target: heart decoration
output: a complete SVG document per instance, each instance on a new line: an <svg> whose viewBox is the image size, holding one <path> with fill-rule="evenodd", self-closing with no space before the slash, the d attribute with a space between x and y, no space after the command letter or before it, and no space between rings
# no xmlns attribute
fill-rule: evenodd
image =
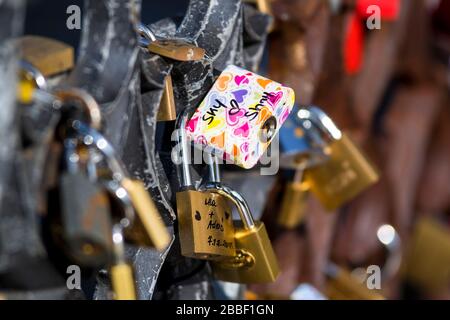
<svg viewBox="0 0 450 320"><path fill-rule="evenodd" d="M198 136L195 142L197 144L204 145L204 146L208 145L208 142L205 136L203 135L199 135L201 136Z"/></svg>
<svg viewBox="0 0 450 320"><path fill-rule="evenodd" d="M283 123L288 117L290 112L289 109L286 109L284 113L281 118L280 122Z"/></svg>
<svg viewBox="0 0 450 320"><path fill-rule="evenodd" d="M237 145L234 144L233 146L233 150L232 153L234 157L237 157L239 154L239 147L238 149Z"/></svg>
<svg viewBox="0 0 450 320"><path fill-rule="evenodd" d="M240 76L235 76L234 80L237 85L241 85L241 83L243 84L247 84L249 83L249 79L244 75Z"/></svg>
<svg viewBox="0 0 450 320"><path fill-rule="evenodd" d="M276 93L271 93L270 97L268 99L269 104L273 107L275 107L281 99L283 97L283 93L284 92L280 91Z"/></svg>
<svg viewBox="0 0 450 320"><path fill-rule="evenodd" d="M223 148L224 146L224 141L225 133L223 132L222 134L215 136L211 138L211 143L215 145L220 148Z"/></svg>
<svg viewBox="0 0 450 320"><path fill-rule="evenodd" d="M233 76L229 73L225 73L218 78L216 83L217 85L217 89L221 91L225 91L228 87L228 83L232 80Z"/></svg>
<svg viewBox="0 0 450 320"><path fill-rule="evenodd" d="M258 117L258 119L256 123L258 125L263 122L267 120L272 114L272 113L267 107L263 107L260 111Z"/></svg>
<svg viewBox="0 0 450 320"><path fill-rule="evenodd" d="M237 125L237 124L241 118L245 116L245 110L243 109L241 109L237 112L232 113L231 111L227 112L227 118L226 116L227 123L229 126L233 126Z"/></svg>
<svg viewBox="0 0 450 320"><path fill-rule="evenodd" d="M265 89L268 84L272 82L273 81L269 79L259 78L258 80L257 78L257 83L263 88Z"/></svg>
<svg viewBox="0 0 450 320"><path fill-rule="evenodd" d="M249 148L249 144L248 142L244 142L241 146L240 148L243 154L244 153L248 153Z"/></svg>
<svg viewBox="0 0 450 320"><path fill-rule="evenodd" d="M221 118L216 117L211 123L207 125L207 131L214 130L212 129L222 128L224 124L224 120Z"/></svg>
<svg viewBox="0 0 450 320"><path fill-rule="evenodd" d="M198 123L199 117L194 117L196 118L191 118L188 123L187 122L186 129L190 132L195 132L196 127Z"/></svg>
<svg viewBox="0 0 450 320"><path fill-rule="evenodd" d="M217 105L216 99L217 100L221 102L221 103L226 104L226 98L222 95L221 95L216 92L215 92L209 96L208 103L211 105Z"/></svg>
<svg viewBox="0 0 450 320"><path fill-rule="evenodd" d="M235 98L235 99L238 103L242 103L244 101L244 97L248 94L248 90L244 89L239 90L235 91L234 90L233 94Z"/></svg>
<svg viewBox="0 0 450 320"><path fill-rule="evenodd" d="M245 138L249 137L250 129L248 122L246 122L241 126L235 129L233 133L234 133L235 136L241 136Z"/></svg>

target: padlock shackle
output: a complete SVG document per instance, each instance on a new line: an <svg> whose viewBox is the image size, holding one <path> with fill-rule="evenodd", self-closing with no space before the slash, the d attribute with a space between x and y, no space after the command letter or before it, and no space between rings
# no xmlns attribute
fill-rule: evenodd
<svg viewBox="0 0 450 320"><path fill-rule="evenodd" d="M107 183L105 187L122 203L125 215L124 216L128 221L127 225L130 225L134 223L135 217L133 206L129 195L125 188L122 187L122 180L128 176L125 167L117 156L113 147L108 140L103 137L103 135L80 121L76 120L71 126L82 136L81 140L85 145L89 146L86 142L86 137L91 137L92 141L90 145L94 144L97 148L104 156L113 174L114 181Z"/></svg>
<svg viewBox="0 0 450 320"><path fill-rule="evenodd" d="M47 81L43 74L35 67L32 64L25 60L21 59L19 62L19 67L21 72L23 72L31 77L35 83L38 89L45 90L48 88Z"/></svg>
<svg viewBox="0 0 450 320"><path fill-rule="evenodd" d="M139 44L142 46L147 47L149 42L153 42L157 40L157 39L155 35L151 29L149 27L142 23L139 23L137 27L137 31L140 36L143 38L139 39ZM144 37L145 41L141 41L143 40Z"/></svg>
<svg viewBox="0 0 450 320"><path fill-rule="evenodd" d="M199 188L204 192L216 193L226 198L232 202L236 207L243 223L243 225L246 230L250 230L256 227L256 225L247 202L242 196L241 194L229 187L220 183L214 182L209 182Z"/></svg>
<svg viewBox="0 0 450 320"><path fill-rule="evenodd" d="M63 104L75 101L80 103L83 110L87 115L89 119L89 126L100 131L102 119L100 107L96 101L89 93L82 89L76 88L63 89L56 89L53 93L57 99L59 99L62 105Z"/></svg>
<svg viewBox="0 0 450 320"><path fill-rule="evenodd" d="M209 169L209 181L214 182L220 183L221 181L220 169L218 161L216 156L210 153L207 153L208 161L209 161L208 165Z"/></svg>
<svg viewBox="0 0 450 320"><path fill-rule="evenodd" d="M124 227L119 223L120 224L114 224L112 230L113 255L113 264L119 264L126 263L125 252L124 239L124 235L123 231Z"/></svg>
<svg viewBox="0 0 450 320"><path fill-rule="evenodd" d="M190 147L187 136L186 129L185 129L190 116L191 111L190 108L185 108L177 117L175 129L177 134L177 144L182 148L180 149L181 155L181 159L178 159L179 164L177 166L177 174L182 188L189 188L193 186L193 184L190 169L190 163L191 161L190 156L190 152L187 152Z"/></svg>
<svg viewBox="0 0 450 320"><path fill-rule="evenodd" d="M321 132L325 134L332 140L338 140L342 138L342 133L337 127L333 121L324 111L319 108L315 106L310 106L306 108L302 108L298 111L297 116L301 121L302 129L306 131L311 128L305 127L305 123L309 122L309 123L313 125Z"/></svg>
<svg viewBox="0 0 450 320"><path fill-rule="evenodd" d="M92 144L94 144L100 152L104 155L108 165L114 174L119 181L126 177L127 175L126 169L120 160L116 155L114 148L111 144L103 135L93 128L80 121L77 120L73 122L72 127L83 137L91 136L92 140ZM86 143L85 139L82 139L84 144Z"/></svg>

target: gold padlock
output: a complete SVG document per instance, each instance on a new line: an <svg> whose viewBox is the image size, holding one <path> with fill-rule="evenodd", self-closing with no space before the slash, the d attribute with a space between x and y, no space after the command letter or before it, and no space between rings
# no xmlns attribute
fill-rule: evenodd
<svg viewBox="0 0 450 320"><path fill-rule="evenodd" d="M143 37L140 42L141 46L145 47L151 52L158 55L175 60L180 61L197 61L202 60L205 56L205 50L199 47L180 39L157 39L153 33L148 27L143 24L139 24L138 29L139 34Z"/></svg>
<svg viewBox="0 0 450 320"><path fill-rule="evenodd" d="M181 156L180 163L178 167L178 174L182 190L176 194L178 225L181 248L182 255L193 258L210 260L221 259L225 257L234 257L235 251L234 228L232 218L232 212L226 200L223 196L213 192L196 190L193 185L190 173L189 158L190 154L188 152L190 146L187 141L184 129L190 112L186 109L180 115L177 120L178 138L178 144L181 148ZM216 176L218 172L215 167L215 163L211 161L210 166L210 172ZM215 180L215 176L211 176L211 179Z"/></svg>
<svg viewBox="0 0 450 320"><path fill-rule="evenodd" d="M139 245L155 247L157 250L162 251L169 245L171 239L159 213L156 206L141 181L135 179L131 179L126 172L125 167L117 156L113 147L99 132L80 122L74 123L74 128L83 135L91 138L92 142L104 156L109 167L108 174L113 176L114 180L117 180L130 199L132 207L136 214L133 224L127 229L125 234L127 238Z"/></svg>
<svg viewBox="0 0 450 320"><path fill-rule="evenodd" d="M288 182L284 191L280 209L280 213L277 218L277 224L285 228L290 229L296 228L303 220L305 213L310 186L308 182L305 180L304 171L308 168L317 164L317 160L307 152L296 154L295 157L295 168L294 180Z"/></svg>
<svg viewBox="0 0 450 320"><path fill-rule="evenodd" d="M285 228L290 229L296 228L303 220L305 214L308 195L309 187L308 183L304 181L294 181L288 183L284 192L282 201L281 206L280 213L277 218L277 224Z"/></svg>
<svg viewBox="0 0 450 320"><path fill-rule="evenodd" d="M164 89L159 108L157 117L157 121L171 121L176 120L176 109L174 97L172 79L171 75L166 75L164 82Z"/></svg>
<svg viewBox="0 0 450 320"><path fill-rule="evenodd" d="M378 290L371 290L361 282L348 271L330 262L326 270L327 277L325 293L328 298L332 300L384 300L385 298L380 294Z"/></svg>
<svg viewBox="0 0 450 320"><path fill-rule="evenodd" d="M330 142L326 143L323 149L328 158L325 164L313 167L305 171L305 179L309 184L312 191L327 210L332 211L343 205L364 190L378 181L379 175L374 165L370 163L366 156L359 150L346 134L342 133L328 116L323 111L316 107L310 107L306 109L300 109L298 113L306 136L316 129L322 134L327 136Z"/></svg>
<svg viewBox="0 0 450 320"><path fill-rule="evenodd" d="M207 184L203 187L205 191L216 193L224 196L235 205L242 220L235 222L235 233L234 238L236 246L236 255L230 258L212 262L212 266L214 274L217 278L224 281L242 283L267 283L275 281L279 273L279 268L276 256L266 230L264 223L259 221L254 221L247 203L243 197L237 192L228 187L221 184L212 182Z"/></svg>
<svg viewBox="0 0 450 320"><path fill-rule="evenodd" d="M133 272L133 268L126 262L124 250L124 246L123 227L120 225L115 225L112 232L114 249L114 260L109 270L112 288L114 293L114 300L136 300L136 292Z"/></svg>
<svg viewBox="0 0 450 320"><path fill-rule="evenodd" d="M171 239L163 222L160 216L157 208L154 202L145 188L142 181L128 178L124 178L121 182L121 184L128 193L136 213L136 220L128 234L130 238L134 238L138 244L154 247L157 251L163 251L170 243ZM136 231L139 227L143 232Z"/></svg>
<svg viewBox="0 0 450 320"><path fill-rule="evenodd" d="M19 50L21 58L29 63L42 73L43 76L47 78L66 72L73 68L74 64L74 49L70 46L62 42L49 38L37 36L25 36L16 40L16 44Z"/></svg>
<svg viewBox="0 0 450 320"><path fill-rule="evenodd" d="M437 292L448 289L448 285L450 282L450 232L444 226L429 218L422 218L417 223L411 240L411 244L403 263L402 268L402 274L405 279L412 284L430 293Z"/></svg>

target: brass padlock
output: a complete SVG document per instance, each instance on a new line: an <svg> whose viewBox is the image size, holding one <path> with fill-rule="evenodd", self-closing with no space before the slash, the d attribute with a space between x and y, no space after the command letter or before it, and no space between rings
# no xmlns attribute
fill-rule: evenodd
<svg viewBox="0 0 450 320"><path fill-rule="evenodd" d="M21 59L29 63L41 73L46 78L54 76L68 71L74 67L74 49L70 46L62 42L49 38L37 36L25 36L16 40L16 44L18 48Z"/></svg>
<svg viewBox="0 0 450 320"><path fill-rule="evenodd" d="M328 141L324 143L323 150L328 159L323 165L313 167L305 171L305 179L310 185L312 191L327 210L331 211L341 206L367 188L378 181L379 175L373 164L371 164L367 158L354 144L346 134L341 132L327 115L317 107L301 108L298 113L304 131L306 136L312 131L318 131L325 136Z"/></svg>
<svg viewBox="0 0 450 320"><path fill-rule="evenodd" d="M123 225L118 224L113 227L112 236L114 251L113 261L109 270L112 288L114 293L114 300L136 300L136 290L132 266L126 261L124 249L124 244Z"/></svg>
<svg viewBox="0 0 450 320"><path fill-rule="evenodd" d="M421 218L415 227L411 241L410 247L407 253L402 266L402 275L409 283L430 293L438 292L447 289L450 282L450 233L448 228L429 218Z"/></svg>
<svg viewBox="0 0 450 320"><path fill-rule="evenodd" d="M243 197L237 192L228 187L219 183L211 182L201 188L206 191L219 194L225 197L235 205L242 220L235 222L235 231L234 238L236 246L236 256L220 261L211 262L214 274L217 278L224 281L242 283L266 283L275 281L279 273L279 266L274 251L263 222L254 220L247 203Z"/></svg>
<svg viewBox="0 0 450 320"><path fill-rule="evenodd" d="M176 120L176 109L174 97L172 79L171 75L166 75L164 82L164 89L159 108L157 116L157 121L171 121Z"/></svg>
<svg viewBox="0 0 450 320"><path fill-rule="evenodd" d="M332 300L382 300L386 299L379 293L379 290L372 290L367 287L348 271L330 262L326 270L327 279L325 293L328 298Z"/></svg>
<svg viewBox="0 0 450 320"><path fill-rule="evenodd" d="M323 162L323 158L308 150L306 151L288 155L288 156L282 156L281 160L283 168L295 171L293 180L288 182L284 191L280 209L280 213L277 218L277 224L285 228L290 229L295 228L302 223L304 217L310 188L309 184L305 179L304 173L307 169L318 165Z"/></svg>
<svg viewBox="0 0 450 320"><path fill-rule="evenodd" d="M139 24L138 28L138 32L142 37L140 42L141 46L145 47L151 52L158 55L175 60L180 61L195 61L202 60L205 56L205 50L199 47L180 39L158 39L154 34L148 27L143 24Z"/></svg>
<svg viewBox="0 0 450 320"><path fill-rule="evenodd" d="M181 158L178 167L178 174L181 185L181 191L176 194L178 225L181 248L182 255L194 258L212 260L235 256L235 251L234 228L232 218L232 212L224 196L213 192L196 190L193 185L190 173L190 154L188 151L190 147L187 141L184 129L189 116L189 112L186 108L179 116L177 120L178 145L181 147ZM215 166L212 161L209 166Z"/></svg>
<svg viewBox="0 0 450 320"><path fill-rule="evenodd" d="M136 217L134 222L126 232L126 236L139 245L150 246L154 247L160 251L164 250L169 244L171 239L159 213L156 206L141 181L135 179L131 179L126 172L124 166L116 155L114 149L111 145L99 132L77 120L72 126L84 137L89 137L89 139L81 139L84 141L88 141L95 146L102 154L105 158L108 165L110 174L105 179L114 178L126 192L122 194L129 196L133 208L136 213Z"/></svg>
<svg viewBox="0 0 450 320"><path fill-rule="evenodd" d="M76 262L84 266L88 266L99 267L108 263L112 252L111 229L112 224L111 215L111 209L108 194L100 185L90 179L87 173L82 168L86 158L82 156L83 152L76 151L79 147L73 138L67 137L64 143L63 167L64 172L60 174L59 195L61 210L61 222L63 229L63 238L66 245L66 251Z"/></svg>
<svg viewBox="0 0 450 320"><path fill-rule="evenodd" d="M296 173L293 181L288 182L284 191L280 209L280 213L277 218L277 224L285 228L290 229L296 228L303 220L305 215L307 200L309 193L309 184L303 179L303 170L298 170Z"/></svg>

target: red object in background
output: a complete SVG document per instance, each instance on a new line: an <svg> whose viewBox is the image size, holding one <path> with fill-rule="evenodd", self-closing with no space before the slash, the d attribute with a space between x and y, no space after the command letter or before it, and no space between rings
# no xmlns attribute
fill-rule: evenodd
<svg viewBox="0 0 450 320"><path fill-rule="evenodd" d="M350 19L348 27L344 41L344 64L345 70L347 74L352 75L356 74L361 68L362 63L363 59L364 41L364 30L363 23L358 15L355 12Z"/></svg>
<svg viewBox="0 0 450 320"><path fill-rule="evenodd" d="M358 14L361 18L366 19L370 17L374 13L370 10L368 10L371 5L375 5L380 7L381 15L382 20L389 21L394 21L398 18L400 11L400 4L401 0L358 0L356 4L356 10Z"/></svg>
<svg viewBox="0 0 450 320"><path fill-rule="evenodd" d="M349 21L349 23L344 41L344 46L343 51L345 72L349 75L353 75L359 72L362 66L364 53L364 32L365 34L364 25L364 21L374 14L373 10L370 10L370 6L375 5L379 6L380 8L381 19L385 21L395 21L399 16L401 5L401 0L357 0L355 11Z"/></svg>

